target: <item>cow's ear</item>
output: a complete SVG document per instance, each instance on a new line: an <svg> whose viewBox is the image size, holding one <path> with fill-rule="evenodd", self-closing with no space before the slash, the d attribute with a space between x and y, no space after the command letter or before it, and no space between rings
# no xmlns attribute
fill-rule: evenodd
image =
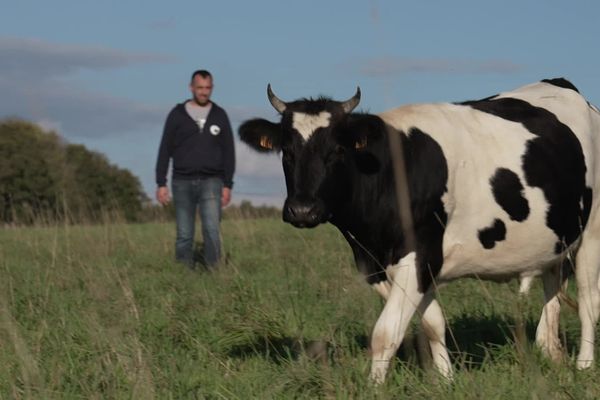
<svg viewBox="0 0 600 400"><path fill-rule="evenodd" d="M238 132L241 140L257 151L264 152L281 151L281 127L280 123L273 123L264 119L253 119L245 122L239 127Z"/></svg>

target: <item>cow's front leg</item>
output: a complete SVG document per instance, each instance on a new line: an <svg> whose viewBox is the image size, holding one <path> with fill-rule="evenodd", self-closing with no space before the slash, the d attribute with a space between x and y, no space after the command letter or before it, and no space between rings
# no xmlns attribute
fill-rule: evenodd
<svg viewBox="0 0 600 400"><path fill-rule="evenodd" d="M389 267L388 272L391 284L390 295L379 318L376 323L372 337L372 363L370 377L375 383L382 383L388 370L391 359L395 354L402 341L411 318L424 297L418 290L417 271L415 261L415 253L413 252L404 257L397 265Z"/></svg>
<svg viewBox="0 0 600 400"><path fill-rule="evenodd" d="M391 290L391 286L389 281L385 280L386 281L381 281L373 284L371 285L380 296L385 300L387 301L390 295Z"/></svg>

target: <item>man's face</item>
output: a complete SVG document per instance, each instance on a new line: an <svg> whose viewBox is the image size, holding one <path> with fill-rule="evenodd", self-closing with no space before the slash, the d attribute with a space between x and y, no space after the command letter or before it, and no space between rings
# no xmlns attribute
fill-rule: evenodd
<svg viewBox="0 0 600 400"><path fill-rule="evenodd" d="M201 105L205 105L209 102L212 91L213 86L211 77L204 78L200 75L196 75L190 85L190 89L193 96L196 102Z"/></svg>

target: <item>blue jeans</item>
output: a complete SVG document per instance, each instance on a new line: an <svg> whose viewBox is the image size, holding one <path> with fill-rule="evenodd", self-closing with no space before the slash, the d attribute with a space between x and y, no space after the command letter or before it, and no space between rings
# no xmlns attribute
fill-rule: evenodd
<svg viewBox="0 0 600 400"><path fill-rule="evenodd" d="M202 227L204 260L207 267L213 267L219 262L221 253L220 234L221 202L221 196L223 184L220 178L211 177L207 178L188 180L177 179L172 181L172 192L176 216L177 234L175 247L176 253L176 260L185 264L192 269L194 265L193 248L194 243L195 221L196 208L199 210Z"/></svg>

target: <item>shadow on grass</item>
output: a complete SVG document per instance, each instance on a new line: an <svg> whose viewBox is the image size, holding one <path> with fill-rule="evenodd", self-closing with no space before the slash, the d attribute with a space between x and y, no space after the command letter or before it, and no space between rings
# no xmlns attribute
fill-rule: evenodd
<svg viewBox="0 0 600 400"><path fill-rule="evenodd" d="M447 328L446 340L452 363L459 370L479 370L485 361L491 361L506 354L513 354L516 358L521 351L530 352L534 345L537 321L530 319L519 321L503 316L497 315L486 317L465 315L453 319ZM355 356L370 353L370 339L367 335L350 332L341 345L324 340L304 340L288 337L265 337L248 344L233 346L227 352L228 356L238 358L258 356L268 358L276 363L295 360L303 356L319 362L335 363L333 355L340 351ZM431 355L427 339L420 329L413 327L407 333L396 355L397 360L414 367L428 369L432 366ZM567 336L563 345L568 351L577 345L575 337Z"/></svg>
<svg viewBox="0 0 600 400"><path fill-rule="evenodd" d="M247 344L233 346L227 353L228 357L243 358L258 356L268 358L273 362L278 364L284 361L291 361L296 360L302 356L306 356L313 360L326 362L328 358L328 350L331 346L326 341L314 340L301 340L296 338L286 337L268 337L259 339Z"/></svg>
<svg viewBox="0 0 600 400"><path fill-rule="evenodd" d="M518 360L525 354L531 355L536 352L535 341L536 330L538 321L530 318L520 320L504 315L478 316L463 315L455 318L448 324L446 332L446 341L452 364L459 370L476 370L482 368L484 362L493 361L499 358L508 356ZM424 357L423 344L427 342L423 334L418 333L413 349L409 349L409 354L416 353L420 366L431 366L431 355L427 346L427 353ZM564 350L570 354L577 345L577 338L567 333L566 337L560 337Z"/></svg>
<svg viewBox="0 0 600 400"><path fill-rule="evenodd" d="M459 369L479 369L486 359L494 359L494 355L501 348L507 347L511 350L521 351L530 347L534 343L537 321L530 319L519 321L503 316L478 317L463 315L453 320L449 325L446 336L448 349L454 365Z"/></svg>
<svg viewBox="0 0 600 400"><path fill-rule="evenodd" d="M191 267L192 270L203 272L209 272L213 271L220 266L229 264L230 257L229 253L222 249L220 262L215 266L209 266L206 261L204 247L204 242L195 242L193 250L193 264Z"/></svg>

